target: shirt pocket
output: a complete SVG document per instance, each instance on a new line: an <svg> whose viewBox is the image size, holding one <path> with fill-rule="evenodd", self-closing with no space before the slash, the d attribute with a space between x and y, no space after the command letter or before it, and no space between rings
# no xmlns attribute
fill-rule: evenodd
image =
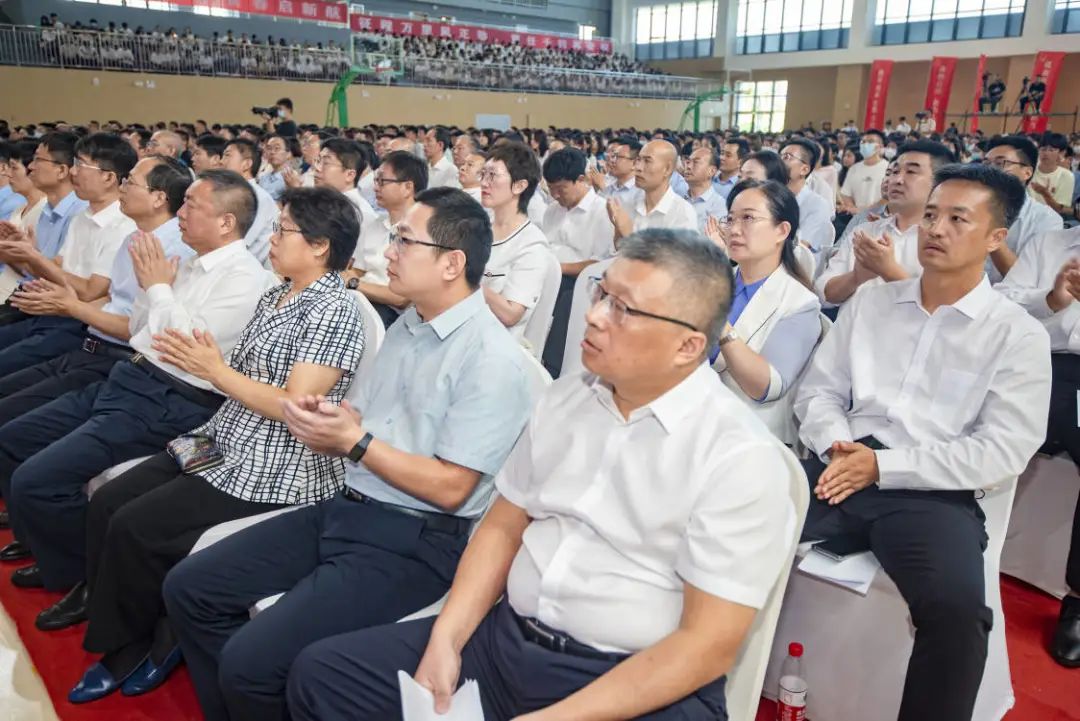
<svg viewBox="0 0 1080 721"><path fill-rule="evenodd" d="M931 418L954 432L959 432L969 419L977 415L978 407L973 407L973 394L976 389L979 378L978 374L957 369L945 368L940 373L936 390L931 403Z"/></svg>

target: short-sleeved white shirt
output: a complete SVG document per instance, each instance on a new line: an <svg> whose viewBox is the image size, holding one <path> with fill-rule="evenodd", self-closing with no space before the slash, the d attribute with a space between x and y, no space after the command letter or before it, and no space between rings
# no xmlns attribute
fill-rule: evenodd
<svg viewBox="0 0 1080 721"><path fill-rule="evenodd" d="M591 259L596 260L608 257L614 253L614 229L607 212L606 201L590 189L574 208L568 210L557 202L551 203L544 214L542 229L556 255L561 263L573 263Z"/></svg>
<svg viewBox="0 0 1080 721"><path fill-rule="evenodd" d="M541 230L530 221L526 221L521 227L502 240L493 242L490 257L480 284L499 294L509 301L525 306L526 311L519 320L510 330L518 338L522 337L524 329L541 294L551 251L546 238Z"/></svg>
<svg viewBox="0 0 1080 721"><path fill-rule="evenodd" d="M847 174L841 190L841 195L852 197L857 208L864 208L875 203L881 199L881 185L888 167L888 162L882 159L872 166L861 161L850 167Z"/></svg>
<svg viewBox="0 0 1080 721"><path fill-rule="evenodd" d="M59 253L62 258L62 270L82 278L89 278L94 275L110 278L114 259L126 237L136 230L135 222L121 212L119 200L95 214L88 208L74 217L69 225L64 242Z"/></svg>

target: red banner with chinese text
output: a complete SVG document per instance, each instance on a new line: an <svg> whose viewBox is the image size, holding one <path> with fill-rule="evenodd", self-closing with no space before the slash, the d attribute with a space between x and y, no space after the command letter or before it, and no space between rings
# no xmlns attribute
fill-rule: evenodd
<svg viewBox="0 0 1080 721"><path fill-rule="evenodd" d="M943 132L945 128L946 113L958 59L954 57L942 57L936 56L932 59L924 108L930 112L935 121L938 132Z"/></svg>
<svg viewBox="0 0 1080 721"><path fill-rule="evenodd" d="M862 128L867 129L875 128L879 129L884 127L885 119L885 109L894 61L890 60L874 60L871 67L865 118Z"/></svg>
<svg viewBox="0 0 1080 721"><path fill-rule="evenodd" d="M1036 57L1031 79L1033 83L1040 75L1044 77L1046 87L1045 94L1040 106L1040 114L1026 116L1024 123L1024 132L1029 134L1045 132L1048 128L1049 118L1045 116L1051 109L1065 54L1064 52L1039 52Z"/></svg>
<svg viewBox="0 0 1080 721"><path fill-rule="evenodd" d="M171 0L173 3L186 6L226 10L242 13L263 15L343 25L348 24L348 8L346 4L316 0Z"/></svg>
<svg viewBox="0 0 1080 721"><path fill-rule="evenodd" d="M979 130L979 125L981 108L980 101L983 96L983 90L984 86L983 77L986 72L987 55L980 55L977 71L975 75L975 89L972 109L975 114L971 117L971 132L973 133Z"/></svg>

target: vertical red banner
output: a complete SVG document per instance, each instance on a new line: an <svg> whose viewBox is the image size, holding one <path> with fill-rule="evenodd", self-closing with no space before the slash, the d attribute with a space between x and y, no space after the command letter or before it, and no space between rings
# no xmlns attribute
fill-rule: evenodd
<svg viewBox="0 0 1080 721"><path fill-rule="evenodd" d="M975 77L975 87L973 105L972 109L975 114L972 118L970 130L973 133L979 129L979 125L981 108L980 101L983 95L983 77L986 71L987 55L980 55L979 61Z"/></svg>
<svg viewBox="0 0 1080 721"><path fill-rule="evenodd" d="M1065 54L1064 52L1038 52L1030 81L1035 82L1040 75L1044 77L1046 86L1045 95L1040 105L1039 114L1033 114L1025 117L1024 128L1025 133L1043 133L1048 129L1049 118L1045 116L1051 109Z"/></svg>
<svg viewBox="0 0 1080 721"><path fill-rule="evenodd" d="M863 127L865 129L875 128L880 129L884 127L885 115L885 109L894 61L890 60L874 60L871 66L867 98L866 112Z"/></svg>
<svg viewBox="0 0 1080 721"><path fill-rule="evenodd" d="M958 59L954 57L943 57L935 56L932 60L925 102L925 109L929 110L935 120L937 132L944 132L945 128L946 113Z"/></svg>

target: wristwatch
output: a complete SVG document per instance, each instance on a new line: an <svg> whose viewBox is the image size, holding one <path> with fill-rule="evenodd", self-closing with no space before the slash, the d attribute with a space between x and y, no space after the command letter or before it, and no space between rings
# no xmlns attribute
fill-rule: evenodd
<svg viewBox="0 0 1080 721"><path fill-rule="evenodd" d="M369 445L373 439L373 436L371 432L367 432L352 448L347 455L348 459L354 463L359 463L365 455Z"/></svg>
<svg viewBox="0 0 1080 721"><path fill-rule="evenodd" d="M738 339L739 337L735 330L733 329L719 339L719 346L722 347L727 344L733 341Z"/></svg>
<svg viewBox="0 0 1080 721"><path fill-rule="evenodd" d="M346 287L350 290L354 290L358 289L360 281L359 277L350 277L346 283Z"/></svg>

